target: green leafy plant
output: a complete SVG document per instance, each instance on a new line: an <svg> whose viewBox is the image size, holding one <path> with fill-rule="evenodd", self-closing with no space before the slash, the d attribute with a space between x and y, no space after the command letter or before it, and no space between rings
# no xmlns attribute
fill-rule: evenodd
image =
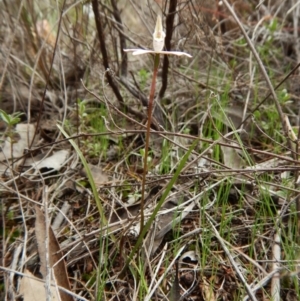
<svg viewBox="0 0 300 301"><path fill-rule="evenodd" d="M150 75L150 73L145 69L141 69L138 73L138 74L140 81L140 88L143 90L145 87L147 82Z"/></svg>
<svg viewBox="0 0 300 301"><path fill-rule="evenodd" d="M95 134L100 133L106 131L105 119L107 114L107 110L105 106L101 105L96 109L92 108L88 108L86 101L82 100L78 100L77 105L79 124L79 131L81 131ZM108 136L102 135L98 136L96 135L92 137L89 137L85 140L81 141L84 149L84 153L87 153L91 157L103 157L105 158L109 144Z"/></svg>
<svg viewBox="0 0 300 301"><path fill-rule="evenodd" d="M11 114L7 114L4 110L0 109L0 118L7 124L8 128L8 130L10 130L12 129L14 125L18 124L21 120L21 118L20 117L24 114L19 112L18 112Z"/></svg>

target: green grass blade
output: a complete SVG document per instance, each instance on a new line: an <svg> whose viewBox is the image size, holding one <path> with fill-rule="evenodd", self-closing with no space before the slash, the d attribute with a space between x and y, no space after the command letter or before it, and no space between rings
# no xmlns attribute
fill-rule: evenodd
<svg viewBox="0 0 300 301"><path fill-rule="evenodd" d="M167 186L161 198L157 204L153 212L147 222L143 228L133 249L129 255L124 268L126 268L132 259L135 253L137 252L141 245L144 237L147 232L150 228L158 212L164 203L164 202L180 174L181 171L184 167L190 155L198 143L198 139L196 139L191 146L187 152L182 158L175 173L170 181Z"/></svg>
<svg viewBox="0 0 300 301"><path fill-rule="evenodd" d="M96 203L101 219L101 227L107 225L107 221L105 217L103 208L98 193L94 180L87 162L84 156L79 148L73 139L69 139L70 137L59 124L57 126L62 133L69 141L79 156L87 174L88 179L91 186L91 187Z"/></svg>

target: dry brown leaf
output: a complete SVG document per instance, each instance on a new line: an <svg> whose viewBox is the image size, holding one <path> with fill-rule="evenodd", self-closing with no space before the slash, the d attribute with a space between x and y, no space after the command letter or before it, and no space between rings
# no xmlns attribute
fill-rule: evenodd
<svg viewBox="0 0 300 301"><path fill-rule="evenodd" d="M162 209L158 215L155 222L157 226L153 228L154 233L153 234L153 245L152 240L146 243L152 244L149 246L150 254L153 255L161 243L166 233L176 226L179 223L188 215L189 215L192 210L195 206L196 202L194 199L191 203L186 205L184 208L179 208L181 200L187 201L185 197L176 194L169 199L162 207ZM161 212L168 210L165 214ZM135 232L140 230L136 229L135 228ZM139 227L139 224L136 226Z"/></svg>
<svg viewBox="0 0 300 301"><path fill-rule="evenodd" d="M298 139L290 123L289 118L287 115L284 115L284 121L286 125L288 132L289 139L293 142L296 142ZM295 152L297 152L296 147L297 144L292 144L293 150Z"/></svg>
<svg viewBox="0 0 300 301"><path fill-rule="evenodd" d="M110 227L110 231L114 231L122 229L124 223L125 223L133 217L137 215L138 214L140 209L140 205L139 204L136 204L127 206L117 208L111 216L110 221L109 219L109 224L115 224L115 225Z"/></svg>
<svg viewBox="0 0 300 301"><path fill-rule="evenodd" d="M204 298L204 300L209 301L215 301L217 300L214 293L212 285L209 284L205 278L204 276L203 280L203 284L201 285L202 291Z"/></svg>
<svg viewBox="0 0 300 301"><path fill-rule="evenodd" d="M3 173L9 170L7 164L7 160L18 158L22 157L24 154L24 150L29 148L34 137L35 130L35 126L32 124L17 124L12 139L9 137L6 138L1 148L0 153L0 173ZM14 167L18 166L18 162L14 163Z"/></svg>
<svg viewBox="0 0 300 301"><path fill-rule="evenodd" d="M188 260L193 262L197 262L199 261L199 257L197 253L193 250L189 251L188 251L181 255L180 259L179 260L181 263L184 260Z"/></svg>
<svg viewBox="0 0 300 301"><path fill-rule="evenodd" d="M45 301L46 299L46 291L44 283L40 281L40 279L35 277L30 271L26 270L25 269L24 274L27 275L23 277L20 284L20 288L19 292L23 297L23 301ZM51 301L59 301L60 299L55 288L56 287L51 287Z"/></svg>
<svg viewBox="0 0 300 301"><path fill-rule="evenodd" d="M61 150L56 152L55 152L50 156L46 158L41 158L40 155L37 156L33 158L28 158L25 162L24 166L32 166L36 168L37 169L47 168L48 169L53 169L57 171L59 171L66 161L69 155L70 151L68 150Z"/></svg>
<svg viewBox="0 0 300 301"><path fill-rule="evenodd" d="M98 187L108 182L108 178L106 174L104 172L103 174L102 168L95 165L89 164L88 165L89 167L94 180L96 186Z"/></svg>
<svg viewBox="0 0 300 301"><path fill-rule="evenodd" d="M36 22L36 27L38 35L41 39L42 39L48 44L54 48L56 39L55 35L51 32L51 26L47 20L45 18L44 20L40 20Z"/></svg>
<svg viewBox="0 0 300 301"><path fill-rule="evenodd" d="M53 269L55 278L58 285L67 289L70 290L70 286L64 260L62 260L62 255L59 244L57 240L51 227L49 227L48 235L49 239L49 244L48 248L49 252L49 262L50 268L54 267ZM47 273L46 258L46 248L45 244L46 230L45 217L41 210L40 210L38 206L35 206L36 215L35 230L37 241L39 255L41 264L40 271L45 279ZM66 293L60 290L60 296L63 301L73 301L73 297Z"/></svg>
<svg viewBox="0 0 300 301"><path fill-rule="evenodd" d="M223 156L224 165L226 165L226 167L233 169L241 169L246 167L247 165L245 161L240 157L236 149L232 147L223 146L222 144L221 148L223 155Z"/></svg>
<svg viewBox="0 0 300 301"><path fill-rule="evenodd" d="M223 113L216 111L212 111L212 116L217 120L221 122L229 128L233 130L239 128L243 120L243 109L242 107L234 106L233 108L231 107L225 108ZM243 130L244 131L240 132L240 136L242 139L248 137L254 132L253 129L253 123L250 122L250 120L248 120L244 122L243 126ZM226 116L226 118L224 118L224 117L224 112ZM245 116L248 117L248 115Z"/></svg>
<svg viewBox="0 0 300 301"><path fill-rule="evenodd" d="M169 231L177 224L183 220L192 210L195 205L195 202L192 202L182 210L181 209L178 213L175 208L179 205L169 204L171 202L168 202L169 207L164 206L163 209L167 208L168 209L174 208L175 210L171 212L169 212L161 216L160 217L161 221L159 227L160 229L157 233L155 239L158 239L162 237ZM173 206L173 207L170 206L174 205Z"/></svg>
<svg viewBox="0 0 300 301"><path fill-rule="evenodd" d="M30 145L34 136L35 130L35 126L32 124L17 124L15 130L14 140L12 141L8 136L7 138L4 142L4 144L0 153L0 161L3 161L7 159L16 158L23 156L24 152L25 149L29 148Z"/></svg>
<svg viewBox="0 0 300 301"><path fill-rule="evenodd" d="M172 286L168 295L169 301L180 301L181 297L180 291L180 287L178 277L179 273L178 272L179 268L178 265L178 261L174 264L176 264L176 267L175 278L174 278Z"/></svg>

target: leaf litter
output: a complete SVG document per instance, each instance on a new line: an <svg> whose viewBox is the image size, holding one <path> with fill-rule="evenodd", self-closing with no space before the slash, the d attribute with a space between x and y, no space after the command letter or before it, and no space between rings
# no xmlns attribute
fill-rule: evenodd
<svg viewBox="0 0 300 301"><path fill-rule="evenodd" d="M82 76L82 63L89 63L91 90L99 94L99 75L104 77L108 68L102 69L102 61L84 48L93 49L96 44L74 43L85 39L81 26L63 29L62 57L56 56L55 66L43 104L42 124L70 117L65 125L87 160L108 221L106 226L102 226L91 188L77 154L61 137L55 126L35 128L35 123L17 124L13 130L15 136L1 136L1 220L3 228L3 267L22 270L35 276L42 270L44 279L53 267L56 283L89 300L96 300L102 284L101 297L110 300L142 300L145 295L149 299L178 301L183 300L247 300L251 294L245 288L250 287L254 300L268 300L271 293L283 300L289 300L295 296L298 288L297 271L298 250L295 199L299 192L292 182L299 162L283 144L282 133L271 121L277 117L265 115L273 108L267 102L259 114L251 111L253 104L246 110L260 128L248 121L244 127L245 135L235 130L241 124L246 96L244 87L251 87L250 102L260 100L266 93L265 85L259 75L254 85L248 75L241 78L240 74L249 72L249 57L241 39L234 40L239 33L225 9L203 0L201 9L190 1L185 5L178 3L178 17L173 37L181 37L172 45L190 51L194 60L190 66L180 57L171 62L168 90L162 99L162 114L168 121L157 128L163 133L159 140L169 139L171 147L166 150L163 143L152 145L151 164L147 176L146 218L152 213L180 159L195 137L200 137L199 147L191 157L188 168L182 172L157 216L141 249L141 263L134 259L125 274L119 274L137 238L139 231L139 209L143 140L143 119L138 113L144 111L138 97L123 89L122 93L129 105L124 108L131 120L126 118L115 109L116 103L101 102L102 96L88 101L87 111L80 112L80 101L70 104L66 100L87 99L89 94L80 88L79 80ZM32 63L24 56L10 61L8 72L11 80L4 83L0 106L9 113L22 109L24 113L31 112L31 122L36 122L42 91L39 87L45 83L56 36L47 20L39 20L35 34L20 26L16 32L19 41L28 38L36 47L38 37L45 42L37 67L39 76L32 80L34 86L22 88L21 95L16 94L17 86L9 87L20 80L16 75L23 74L22 85L30 81L32 74L18 62ZM274 82L282 75L275 72L283 65L272 50L285 46L285 58L292 62L293 46L272 33L273 23L267 23L266 15L278 14L278 23L284 15L284 9L262 3L260 8L249 10L250 2L244 5L238 2L234 8L251 33L259 33L258 45L263 48L270 40L276 47L269 47L268 64L273 66ZM138 74L121 80L133 82L137 89L147 90L150 83L146 75L137 71L153 62L144 57L142 61L132 59L130 67ZM222 99L228 87L230 98L226 114L230 115L231 123L213 102L208 87L218 86ZM284 108L289 115L290 140L297 144L296 103L282 100ZM16 286L17 274L12 278L0 274L7 281L10 293L24 292L24 299L29 298L26 287L33 286L38 291L38 279L25 282L25 276L20 282L25 289L18 291ZM117 12L113 17L107 18L106 37L111 35L112 41L122 32L113 21ZM46 220L39 207L44 208L54 231L49 227L49 246L43 248L47 234ZM145 29L142 24L130 30L137 30L135 37L137 46L148 42L138 34ZM219 122L237 132L239 139L227 138L228 130L215 125ZM113 94L105 84L102 91L109 100L115 99ZM66 66L65 91L61 91L62 69ZM74 48L81 52L75 55L79 62L69 64ZM23 52L14 47L9 57L20 57ZM105 120L100 131L92 126L100 120ZM37 48L32 45L27 52L36 56ZM165 10L166 26L173 14ZM101 137L112 136L107 147ZM102 281L95 282L97 271L101 271ZM210 24L215 24L223 24L216 32ZM46 209L44 190L49 191ZM23 244L24 254L20 256L20 239ZM33 87L32 102L26 101ZM132 19L132 11L126 22L139 22ZM172 138L169 131L183 136ZM111 155L107 155L111 147L117 150ZM14 108L11 101L12 97L18 100ZM274 30L282 35L283 26ZM40 135L31 143L36 130ZM124 6L124 19L129 8ZM206 73L212 68L211 79ZM246 154L250 162L240 157ZM41 291L38 298L46 299ZM173 71L179 66L181 74ZM282 249L278 248L276 241L283 245ZM103 13L111 13L103 6ZM158 133L152 133L154 142ZM198 74L193 68L196 61ZM209 49L214 51L213 61ZM225 45L219 44L222 36ZM110 56L117 60L118 54ZM66 268L59 265L65 261ZM119 80L116 74L112 81ZM141 283L146 286L144 292ZM234 71L227 64L232 64Z"/></svg>
<svg viewBox="0 0 300 301"><path fill-rule="evenodd" d="M24 275L21 281L20 286L19 293L23 296L23 300L26 301L35 301L46 300L47 296L46 295L45 287L44 283L40 281L40 279L34 276L30 271L26 270L25 269L24 274ZM50 300L53 301L59 301L60 299L58 296L57 291L55 287L51 287L51 296Z"/></svg>
<svg viewBox="0 0 300 301"><path fill-rule="evenodd" d="M18 159L24 156L25 151L30 148L30 146L34 137L36 128L33 124L23 124L19 123L12 132L6 137L5 132L3 137L1 139L3 142L1 147L0 158L0 173L10 172L9 168L7 163L12 159ZM21 164L21 161L17 161L17 163L14 163L14 166L17 166Z"/></svg>

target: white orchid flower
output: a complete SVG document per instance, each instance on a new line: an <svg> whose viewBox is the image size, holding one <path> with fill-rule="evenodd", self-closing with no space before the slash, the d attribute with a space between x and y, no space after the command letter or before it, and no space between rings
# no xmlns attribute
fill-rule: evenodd
<svg viewBox="0 0 300 301"><path fill-rule="evenodd" d="M160 16L161 15L158 15L156 23L155 30L153 34L153 47L154 51L162 51L164 47L165 32L163 30L162 24L162 20Z"/></svg>
<svg viewBox="0 0 300 301"><path fill-rule="evenodd" d="M139 55L151 53L154 54L174 55L181 56L193 57L189 54L184 52L176 51L163 51L164 46L165 32L163 31L162 20L160 16L161 15L158 15L155 28L153 35L153 50L135 49L122 49L126 52L132 52L133 55Z"/></svg>

